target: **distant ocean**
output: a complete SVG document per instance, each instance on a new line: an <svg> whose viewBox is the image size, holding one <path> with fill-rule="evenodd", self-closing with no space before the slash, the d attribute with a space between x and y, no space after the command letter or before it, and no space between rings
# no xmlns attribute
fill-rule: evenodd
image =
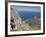
<svg viewBox="0 0 46 37"><path fill-rule="evenodd" d="M39 16L40 18L41 13L39 12L34 12L24 11L20 11L18 12L20 16L22 19L23 20L30 18L32 17L30 16L37 16L38 17Z"/></svg>

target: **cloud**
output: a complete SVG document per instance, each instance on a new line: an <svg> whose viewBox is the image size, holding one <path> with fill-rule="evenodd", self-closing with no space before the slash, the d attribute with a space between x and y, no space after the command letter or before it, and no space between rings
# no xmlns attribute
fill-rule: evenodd
<svg viewBox="0 0 46 37"><path fill-rule="evenodd" d="M21 11L25 11L36 12L40 12L41 11L41 7L39 6L17 6L13 5L11 6L14 10Z"/></svg>

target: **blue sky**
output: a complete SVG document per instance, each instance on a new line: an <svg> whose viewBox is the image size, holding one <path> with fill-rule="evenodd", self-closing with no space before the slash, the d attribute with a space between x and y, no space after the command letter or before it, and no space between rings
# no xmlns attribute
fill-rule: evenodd
<svg viewBox="0 0 46 37"><path fill-rule="evenodd" d="M14 10L19 11L25 11L36 12L41 12L41 7L39 6L19 6L13 5L11 6Z"/></svg>

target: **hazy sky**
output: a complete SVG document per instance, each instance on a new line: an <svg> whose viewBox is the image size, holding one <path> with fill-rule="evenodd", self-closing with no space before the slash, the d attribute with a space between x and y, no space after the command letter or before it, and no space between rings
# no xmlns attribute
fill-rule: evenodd
<svg viewBox="0 0 46 37"><path fill-rule="evenodd" d="M11 6L14 10L19 11L25 11L36 12L40 12L41 11L41 7L39 6L19 6L13 5Z"/></svg>

